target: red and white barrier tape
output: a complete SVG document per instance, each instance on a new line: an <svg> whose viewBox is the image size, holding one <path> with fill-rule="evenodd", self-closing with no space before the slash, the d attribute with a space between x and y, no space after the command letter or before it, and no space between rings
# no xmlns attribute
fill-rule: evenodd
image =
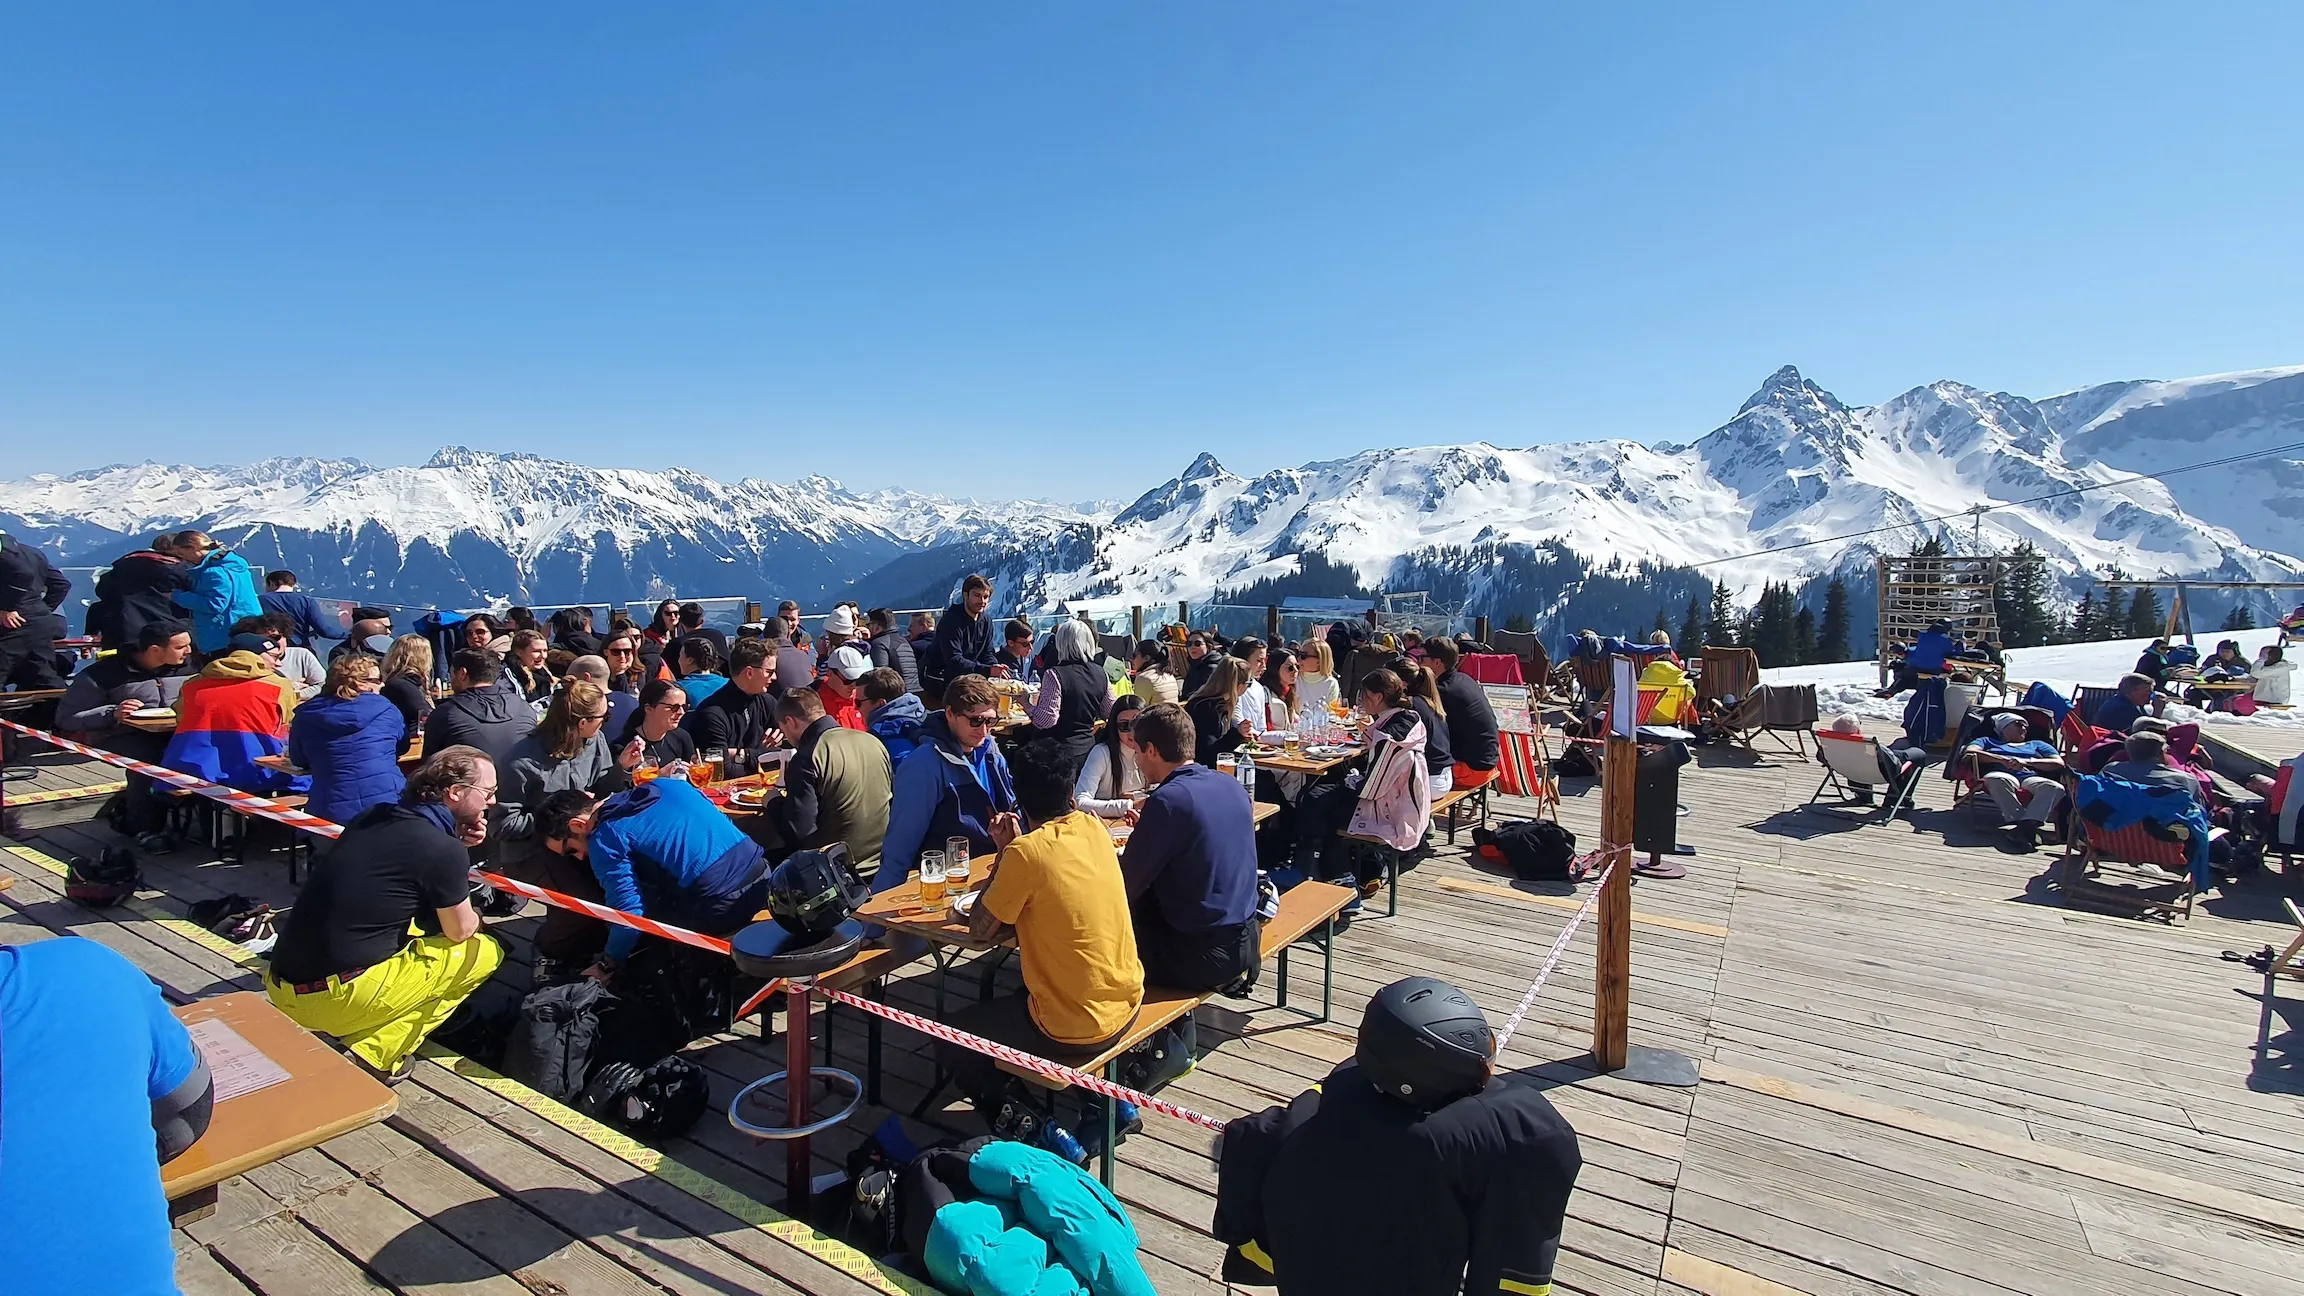
<svg viewBox="0 0 2304 1296"><path fill-rule="evenodd" d="M1610 861L1594 881L1593 888L1585 901L1562 928L1535 977L1519 1004L1496 1036L1494 1050L1499 1056L1520 1027L1565 953L1580 926L1596 905L1612 872L1622 861ZM1629 858L1628 848L1603 845L1578 862L1583 863L1617 852L1624 852L1624 860Z"/></svg>
<svg viewBox="0 0 2304 1296"><path fill-rule="evenodd" d="M940 1039L1065 1083L1213 1130L1223 1130L1225 1122L1093 1075L911 1013L850 994L819 986L816 991L830 999Z"/></svg>
<svg viewBox="0 0 2304 1296"><path fill-rule="evenodd" d="M0 726L211 799L240 812L275 821L319 836L336 838L344 831L340 825L258 795L224 787L169 768L137 760L10 721L0 720ZM674 941L727 955L728 941L656 921L481 870L474 870L472 875L494 887Z"/></svg>

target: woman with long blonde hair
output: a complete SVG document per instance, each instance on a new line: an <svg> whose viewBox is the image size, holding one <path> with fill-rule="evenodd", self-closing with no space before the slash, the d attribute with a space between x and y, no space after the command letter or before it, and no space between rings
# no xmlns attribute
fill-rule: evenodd
<svg viewBox="0 0 2304 1296"><path fill-rule="evenodd" d="M598 797L629 787L631 773L640 763L642 745L636 740L615 751L601 732L609 715L606 691L591 680L575 679L557 693L538 727L512 747L499 771L499 801L492 816L501 865L508 874L591 900L599 897L598 885L582 863L549 851L538 838L536 811L554 791L577 790ZM548 984L565 971L587 967L605 939L605 927L598 920L555 907L550 909L535 939L534 984Z"/></svg>
<svg viewBox="0 0 2304 1296"><path fill-rule="evenodd" d="M1297 650L1299 672L1296 692L1299 713L1307 711L1325 714L1342 694L1336 677L1333 649L1324 638L1314 637L1304 641Z"/></svg>
<svg viewBox="0 0 2304 1296"><path fill-rule="evenodd" d="M407 634L394 641L382 664L382 695L400 711L410 735L419 735L434 706L431 689L435 655L430 641L423 635Z"/></svg>
<svg viewBox="0 0 2304 1296"><path fill-rule="evenodd" d="M1248 738L1249 724L1235 719L1239 698L1246 692L1251 679L1246 662L1226 654L1219 658L1211 654L1215 662L1201 687L1186 704L1186 712L1193 722L1196 739L1194 761L1213 767L1218 757L1241 746Z"/></svg>

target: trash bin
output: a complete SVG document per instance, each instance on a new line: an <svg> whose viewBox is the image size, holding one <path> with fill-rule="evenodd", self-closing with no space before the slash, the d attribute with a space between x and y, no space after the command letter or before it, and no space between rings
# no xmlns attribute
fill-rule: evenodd
<svg viewBox="0 0 2304 1296"><path fill-rule="evenodd" d="M1660 746L1643 748L1638 755L1636 767L1633 846L1635 853L1662 856L1674 854L1677 848L1676 829L1678 815L1680 771L1692 759L1685 741L1673 741Z"/></svg>

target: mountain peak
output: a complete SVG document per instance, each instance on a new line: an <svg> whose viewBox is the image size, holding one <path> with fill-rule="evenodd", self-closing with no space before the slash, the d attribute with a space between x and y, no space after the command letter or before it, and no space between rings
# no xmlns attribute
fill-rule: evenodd
<svg viewBox="0 0 2304 1296"><path fill-rule="evenodd" d="M1222 464L1210 452L1202 451L1181 475L1179 481L1190 482L1211 479L1226 475L1226 471Z"/></svg>
<svg viewBox="0 0 2304 1296"><path fill-rule="evenodd" d="M1760 387L1739 409L1739 415L1763 406L1820 408L1826 410L1840 410L1846 408L1832 394L1804 378L1795 366L1788 364L1781 367L1767 378Z"/></svg>

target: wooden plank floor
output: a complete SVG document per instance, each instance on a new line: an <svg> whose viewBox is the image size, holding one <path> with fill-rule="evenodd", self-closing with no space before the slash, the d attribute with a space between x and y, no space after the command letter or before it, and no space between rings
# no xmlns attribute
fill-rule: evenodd
<svg viewBox="0 0 2304 1296"><path fill-rule="evenodd" d="M1559 1288L1582 1293L2304 1292L2304 993L2265 1006L2259 980L2218 953L2284 939L2275 877L2209 895L2186 927L2058 908L2043 876L2051 855L2011 856L1991 848L1988 807L1949 808L1949 785L1931 777L1912 822L1860 828L1800 807L1820 776L1812 760L1704 750L1682 784L1691 877L1635 886L1634 1041L1699 1058L1705 1079L1694 1091L1638 1086L1581 1067L1593 990L1590 933L1581 934L1502 1064L1541 1083L1579 1130L1587 1163L1565 1241ZM749 1203L779 1204L782 1162L712 1115L664 1148L659 1169L435 1061L420 1067L394 1120L226 1184L219 1213L176 1236L187 1292L866 1292L874 1287L761 1226ZM1412 972L1451 977L1501 1021L1575 903L1562 889L1517 884L1446 848L1404 880L1399 918L1359 922L1340 940L1336 1026L1311 1026L1270 1007L1270 974L1256 1003L1217 1001L1201 1013L1204 1062L1171 1096L1219 1118L1287 1099L1349 1055L1356 1016L1374 988ZM189 848L145 863L150 888L140 906L93 913L61 899L61 881L21 854L4 861L20 881L0 896L0 941L83 933L121 950L180 999L254 985L246 967L158 918L225 891L286 903L291 897L277 852L234 865ZM1147 1133L1123 1145L1118 1187L1139 1225L1146 1265L1161 1292L1212 1292L1219 1249L1206 1235L1215 1180L1200 1130L1151 1116ZM721 1106L743 1082L781 1066L782 1042L749 1025L696 1048ZM88 799L25 808L45 857L90 852L109 842ZM922 1042L890 1028L885 1101L908 1112L930 1076ZM35 753L36 780L10 792L108 781L101 766ZM871 1109L817 1144L818 1170L830 1170L887 1112ZM1571 780L1564 819L1588 845L1597 839L1598 793ZM909 1130L917 1139L976 1132L957 1103ZM860 1067L864 1033L852 1016L839 1023L832 1052ZM891 987L895 1003L925 1008L928 984L916 975ZM503 925L524 979L526 917ZM1303 958L1293 993L1316 992L1317 957Z"/></svg>

